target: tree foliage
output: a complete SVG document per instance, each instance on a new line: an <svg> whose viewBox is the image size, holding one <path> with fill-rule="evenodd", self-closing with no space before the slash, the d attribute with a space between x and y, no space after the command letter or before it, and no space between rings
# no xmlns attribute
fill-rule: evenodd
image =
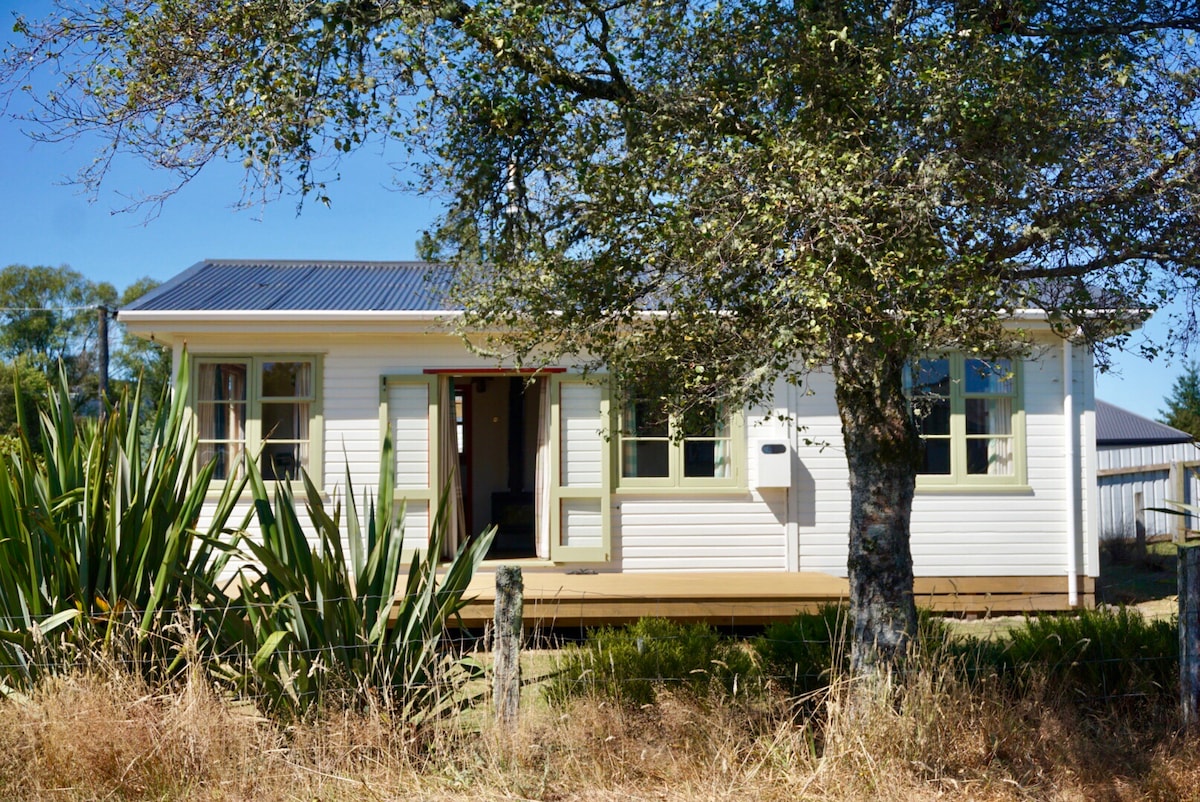
<svg viewBox="0 0 1200 802"><path fill-rule="evenodd" d="M1160 420L1168 425L1190 434L1200 439L1200 366L1195 362L1189 362L1182 373L1176 378L1169 395L1164 398L1166 409L1159 409Z"/></svg>
<svg viewBox="0 0 1200 802"><path fill-rule="evenodd" d="M71 387L75 387L93 369L96 352L98 322L96 308L101 305L112 305L116 299L116 289L107 282L95 283L69 267L11 265L0 271L0 354L9 361L22 356L48 377L56 375L58 362L63 361Z"/></svg>
<svg viewBox="0 0 1200 802"><path fill-rule="evenodd" d="M131 284L119 295L112 283L92 281L70 267L11 265L0 271L0 433L16 434L17 421L13 391L14 377L24 386L23 402L29 420L36 420L36 408L45 406L51 382L58 379L60 362L76 406L97 398L99 362L98 336L100 306L111 310L130 302L158 285L153 279L144 278ZM111 369L119 380L135 379L144 373L143 387L148 404L158 399L170 376L170 356L162 347L122 333L120 341L113 344Z"/></svg>
<svg viewBox="0 0 1200 802"><path fill-rule="evenodd" d="M113 366L118 376L125 381L140 381L144 398L158 399L171 378L171 356L170 349L157 342L132 335L119 326L120 332L119 346L113 354ZM124 307L157 287L161 282L144 276L126 287L119 298L119 306Z"/></svg>
<svg viewBox="0 0 1200 802"><path fill-rule="evenodd" d="M27 43L6 62L10 87L41 66L72 76L65 91L37 94L34 116L48 136L95 130L110 144L82 179L102 179L109 154L130 149L186 181L212 159L243 159L251 193L313 192L322 200L339 155L389 135L429 156L425 186L447 191L449 212L422 248L460 265L458 290L471 322L509 333L491 345L521 362L584 352L620 378L657 378L657 389L679 405L715 399L738 403L762 397L770 379L832 366L851 476L850 563L856 666L902 654L915 627L908 534L918 440L901 384L904 364L927 349L961 348L994 354L1018 352L1029 343L1019 310L1042 310L1059 331L1089 342L1127 338L1127 323L1169 299L1194 297L1199 253L1196 135L1198 10L1183 0L734 0L730 2L450 0L442 3L121 0L65 7L41 23L19 22ZM1185 315L1172 334L1188 338L1195 322Z"/></svg>

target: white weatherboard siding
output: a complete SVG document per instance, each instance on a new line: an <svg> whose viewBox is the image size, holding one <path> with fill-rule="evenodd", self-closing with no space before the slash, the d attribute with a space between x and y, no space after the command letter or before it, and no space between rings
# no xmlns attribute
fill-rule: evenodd
<svg viewBox="0 0 1200 802"><path fill-rule="evenodd" d="M746 488L699 493L615 492L610 496L612 560L585 565L600 571L786 571L790 567L845 576L850 489L830 373L817 372L800 389L777 385L774 404L745 417ZM1028 487L976 493L919 490L914 504L912 545L918 576L1064 575L1066 568L1066 480L1061 348L1050 338L1021 368ZM383 420L390 417L395 431L401 484L414 483L428 470L427 436L415 384L381 397L381 376L421 375L426 368L482 369L496 366L469 353L455 337L443 334L323 334L297 334L241 336L191 335L188 339L192 355L319 353L322 357L321 391L325 434L323 485L329 494L340 492L348 467L358 496L377 487ZM614 446L597 432L595 416L572 415L573 390L568 390L562 410L572 446L562 462L567 484L591 484L604 449ZM773 441L789 442L794 452L792 489L756 489L758 444ZM569 540L585 546L598 538L599 511L592 505L567 509ZM1090 410L1089 354L1077 347L1076 407ZM415 501L406 519L410 546L421 545L414 533L427 531L428 507ZM1080 434L1081 457L1097 464L1092 431L1085 415ZM1089 547L1084 542L1077 548L1080 568L1094 574ZM1085 503L1096 497L1083 466L1082 496ZM528 571L571 569L571 564L528 564ZM792 424L761 416L763 412L792 414ZM1088 510L1080 514L1085 539L1089 535ZM381 420L381 399L388 413ZM585 384L577 392L593 392Z"/></svg>
<svg viewBox="0 0 1200 802"><path fill-rule="evenodd" d="M603 486L602 465L602 449L609 447L609 441L605 439L606 426L600 415L602 393L598 386L581 383L566 383L560 387L560 443L562 462L560 482L563 487L584 488L598 488Z"/></svg>
<svg viewBox="0 0 1200 802"><path fill-rule="evenodd" d="M1054 339L1022 363L1022 382L1028 487L973 493L955 490L918 489L912 515L912 547L915 573L919 576L1007 576L1066 575L1065 508L1067 501L1061 350ZM799 493L799 570L846 575L849 511L848 475L833 392L832 376L826 372L809 377L810 394L799 397L797 415L808 427L797 435L796 447L801 468L792 490ZM1078 373L1087 368L1086 349L1076 348ZM1084 385L1077 374L1077 407L1082 408ZM1080 544L1080 555L1088 553Z"/></svg>
<svg viewBox="0 0 1200 802"><path fill-rule="evenodd" d="M767 497L744 493L726 498L718 495L687 497L619 497L614 512L615 541L619 542L620 568L625 571L786 571L785 515L786 506L784 493L768 491Z"/></svg>

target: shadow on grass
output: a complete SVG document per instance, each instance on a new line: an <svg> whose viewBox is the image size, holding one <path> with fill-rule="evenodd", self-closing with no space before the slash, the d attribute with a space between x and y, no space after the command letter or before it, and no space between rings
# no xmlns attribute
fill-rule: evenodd
<svg viewBox="0 0 1200 802"><path fill-rule="evenodd" d="M1105 604L1122 605L1135 605L1172 598L1177 595L1177 547L1170 539L1147 543L1145 553L1140 553L1135 542L1131 540L1112 539L1102 541L1100 548L1100 573L1097 585L1097 600Z"/></svg>

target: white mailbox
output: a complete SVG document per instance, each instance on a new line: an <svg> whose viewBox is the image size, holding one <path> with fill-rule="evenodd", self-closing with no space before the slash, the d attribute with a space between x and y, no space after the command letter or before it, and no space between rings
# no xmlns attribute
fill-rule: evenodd
<svg viewBox="0 0 1200 802"><path fill-rule="evenodd" d="M757 462L757 488L787 488L791 486L791 455L789 447L784 441L759 442L756 452Z"/></svg>

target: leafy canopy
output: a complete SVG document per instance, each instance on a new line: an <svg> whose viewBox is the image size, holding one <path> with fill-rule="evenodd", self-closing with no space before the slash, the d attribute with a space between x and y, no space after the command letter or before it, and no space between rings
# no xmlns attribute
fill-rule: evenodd
<svg viewBox="0 0 1200 802"><path fill-rule="evenodd" d="M464 264L460 289L477 323L517 325L503 346L524 357L589 348L600 362L644 368L672 387L714 395L752 393L768 377L794 370L796 353L823 364L857 343L904 353L962 344L998 352L1015 337L1002 323L1017 308L1048 309L1062 327L1100 338L1115 330L1095 309L1146 310L1194 290L1197 247L1195 131L1197 10L1178 0L835 0L716 2L632 0L607 4L502 0L432 2L123 1L66 5L43 22L18 21L27 46L7 55L7 86L16 88L36 67L53 65L70 77L67 91L41 93L32 116L49 138L97 130L110 145L81 177L98 182L113 152L130 149L186 181L212 159L240 158L247 168L247 199L290 190L324 199L340 154L389 136L427 155L425 185L447 191L450 211L422 249ZM649 306L662 313L649 322L636 314Z"/></svg>

